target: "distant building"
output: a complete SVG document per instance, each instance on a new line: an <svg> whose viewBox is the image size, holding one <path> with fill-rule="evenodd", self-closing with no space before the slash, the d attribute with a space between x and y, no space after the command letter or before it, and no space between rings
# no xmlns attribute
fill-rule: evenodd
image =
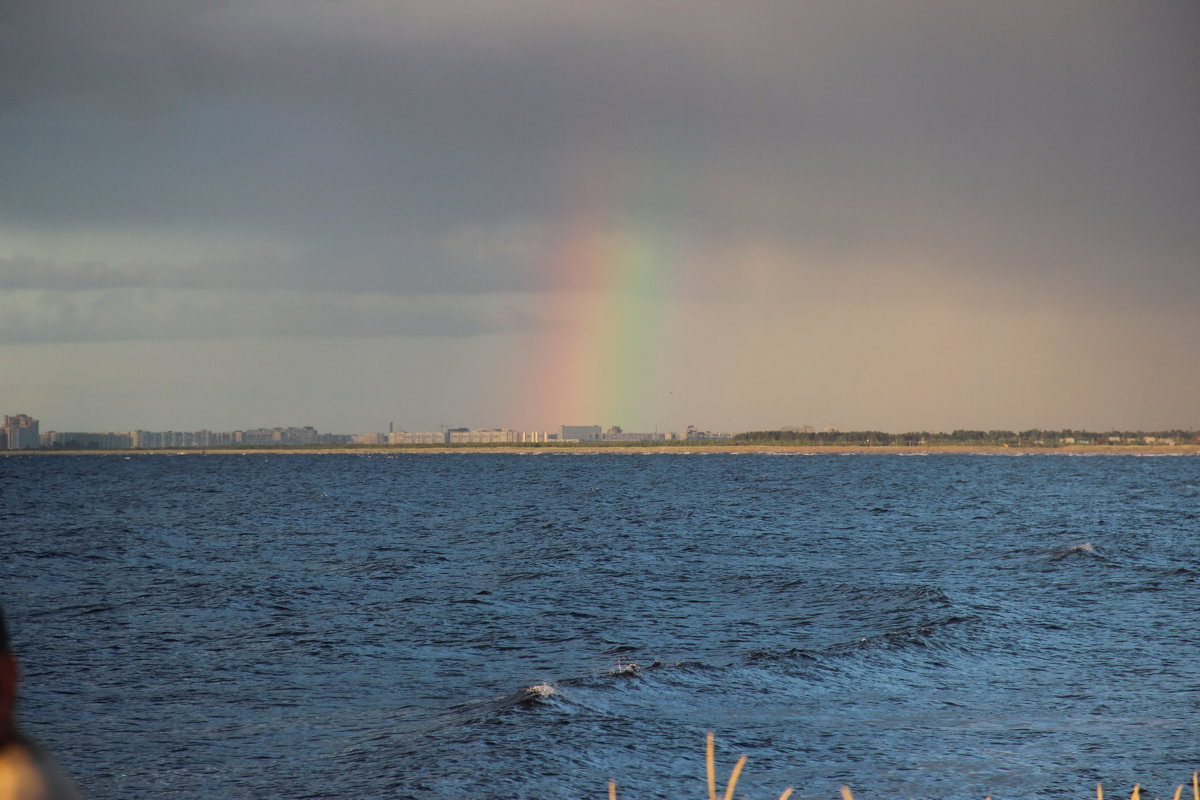
<svg viewBox="0 0 1200 800"><path fill-rule="evenodd" d="M5 415L3 424L4 440L4 447L9 450L34 449L40 447L39 426L39 421L25 414Z"/></svg>
<svg viewBox="0 0 1200 800"><path fill-rule="evenodd" d="M515 441L514 436L514 431L505 429L477 429L463 431L453 430L449 432L449 443L507 443Z"/></svg>
<svg viewBox="0 0 1200 800"><path fill-rule="evenodd" d="M379 433L365 433L359 434L351 435L351 443L355 444L374 445L379 445L387 443L389 439L389 434Z"/></svg>
<svg viewBox="0 0 1200 800"><path fill-rule="evenodd" d="M687 440L723 440L732 439L733 433L717 433L709 431L703 431L696 429L693 425L688 425L681 438Z"/></svg>
<svg viewBox="0 0 1200 800"><path fill-rule="evenodd" d="M584 442L601 440L602 436L602 430L600 425L582 426L564 425L560 427L560 440L577 441Z"/></svg>
<svg viewBox="0 0 1200 800"><path fill-rule="evenodd" d="M206 445L211 447L230 446L237 444L237 432L233 431L201 431L205 436Z"/></svg>
<svg viewBox="0 0 1200 800"><path fill-rule="evenodd" d="M132 445L131 433L117 433L61 432L51 431L40 435L40 444L43 448L72 450L91 449L111 450L116 449L129 449Z"/></svg>
<svg viewBox="0 0 1200 800"><path fill-rule="evenodd" d="M402 431L394 431L389 434L389 443L394 444L444 444L448 441L446 433L440 431L436 432L411 432L400 430Z"/></svg>
<svg viewBox="0 0 1200 800"><path fill-rule="evenodd" d="M537 443L549 441L551 436L545 432L533 432L517 431L509 429L475 429L461 431L455 430L449 431L449 442L454 443Z"/></svg>
<svg viewBox="0 0 1200 800"><path fill-rule="evenodd" d="M603 440L608 441L659 441L666 440L672 437L672 434L655 432L651 433L641 432L625 432L618 428L615 432L611 430L603 435Z"/></svg>
<svg viewBox="0 0 1200 800"><path fill-rule="evenodd" d="M301 445L314 444L319 442L323 439L313 426L304 427L270 428L249 429L241 432L237 443L251 445Z"/></svg>
<svg viewBox="0 0 1200 800"><path fill-rule="evenodd" d="M541 443L553 440L554 435L547 432L539 431L512 431L513 437L511 441L515 443Z"/></svg>

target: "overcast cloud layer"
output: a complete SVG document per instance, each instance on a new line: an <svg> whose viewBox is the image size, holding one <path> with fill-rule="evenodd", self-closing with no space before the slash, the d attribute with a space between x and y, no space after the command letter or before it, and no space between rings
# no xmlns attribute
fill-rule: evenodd
<svg viewBox="0 0 1200 800"><path fill-rule="evenodd" d="M1196 427L1200 344L1200 7L1191 2L669 2L613 3L513 0L414 2L39 0L0 11L0 395L5 413L30 412L48 429L217 428L304 424L345 432L453 424L551 429L562 423L735 430L804 424L893 429L976 427ZM580 237L623 237L661 244L655 289L642 299L656 317L650 376L620 379L621 402L555 400L558 375L590 366L550 358L553 342L598 335L573 311L605 288L603 273L574 270L563 254Z"/></svg>

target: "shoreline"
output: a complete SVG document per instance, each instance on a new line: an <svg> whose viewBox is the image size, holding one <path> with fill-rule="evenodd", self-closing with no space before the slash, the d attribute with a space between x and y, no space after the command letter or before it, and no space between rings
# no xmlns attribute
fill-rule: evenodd
<svg viewBox="0 0 1200 800"><path fill-rule="evenodd" d="M551 445L529 446L424 446L300 447L239 447L138 450L62 450L40 449L0 451L5 456L44 455L123 455L130 456L153 455L244 455L263 454L286 455L302 454L321 455L436 455L459 454L584 455L629 455L633 454L678 455L748 454L763 455L840 455L859 454L924 456L929 455L1003 455L1007 456L1052 455L1078 456L1083 455L1190 456L1200 454L1200 444L1164 445L1068 445L1060 447L1015 447L956 445L911 447L899 445L864 446L844 445L813 446L789 445L704 445L639 446L559 446Z"/></svg>

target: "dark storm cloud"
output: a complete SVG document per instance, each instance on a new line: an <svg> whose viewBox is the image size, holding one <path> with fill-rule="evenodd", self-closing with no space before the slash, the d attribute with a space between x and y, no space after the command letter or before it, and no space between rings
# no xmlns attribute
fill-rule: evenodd
<svg viewBox="0 0 1200 800"><path fill-rule="evenodd" d="M590 156L671 188L643 211L656 225L686 224L707 245L768 241L799 253L902 249L979 270L1004 270L1035 281L1048 272L1085 283L1095 269L1109 275L1106 292L1153 283L1163 293L1191 292L1200 181L1196 5L1188 3L784 3L349 2L115 2L10 4L4 21L3 144L10 165L0 215L21 224L145 226L164 224L265 231L294 239L302 255L261 278L263 284L424 291L529 290L539 278L538 266L511 254L465 256L445 244L467 231L529 226L540 231L539 258L573 202L572 169Z"/></svg>
<svg viewBox="0 0 1200 800"><path fill-rule="evenodd" d="M6 3L0 13L0 48L6 68L0 73L0 107L7 112L24 104L67 99L94 104L99 108L118 106L130 111L168 104L190 89L206 70L205 60L208 49L195 35L195 21L204 13L221 5L220 0L174 0L168 4L149 0L118 0L102 3L73 0L50 0L34 3Z"/></svg>

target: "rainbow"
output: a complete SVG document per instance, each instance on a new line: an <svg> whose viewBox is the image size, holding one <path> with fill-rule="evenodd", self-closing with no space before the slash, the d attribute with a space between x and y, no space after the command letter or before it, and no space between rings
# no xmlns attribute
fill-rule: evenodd
<svg viewBox="0 0 1200 800"><path fill-rule="evenodd" d="M559 227L558 240L542 268L545 284L562 305L556 322L543 332L542 356L538 360L543 379L534 382L529 403L537 418L555 424L654 425L665 406L669 316L668 297L676 281L676 269L683 259L682 237L656 222L647 183L628 180L618 169L592 167L574 192L567 220Z"/></svg>

